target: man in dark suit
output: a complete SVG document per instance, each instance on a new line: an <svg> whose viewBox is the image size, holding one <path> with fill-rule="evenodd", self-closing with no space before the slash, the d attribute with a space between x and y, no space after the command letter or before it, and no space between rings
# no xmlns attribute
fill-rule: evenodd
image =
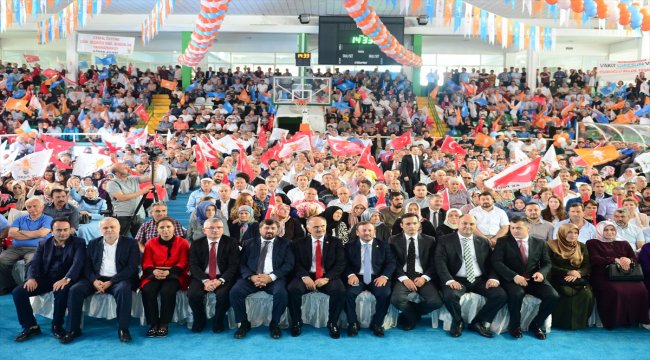
<svg viewBox="0 0 650 360"><path fill-rule="evenodd" d="M412 145L410 148L410 153L402 157L400 165L400 174L401 172L405 191L412 197L413 195L413 185L414 185L420 182L420 171L422 167L423 159L420 155L420 148L416 145Z"/></svg>
<svg viewBox="0 0 650 360"><path fill-rule="evenodd" d="M70 288L68 299L68 320L67 333L61 340L62 344L70 343L77 337L81 335L80 325L83 316L82 311L85 298L96 293L102 294L106 293L110 294L115 298L117 306L118 330L118 336L121 342L130 342L132 338L128 329L131 317L132 301L132 291L137 288L138 283L139 251L138 242L133 238L120 235L120 227L118 219L107 217L100 221L99 226L102 236L89 242L86 254L86 259L83 277Z"/></svg>
<svg viewBox="0 0 650 360"><path fill-rule="evenodd" d="M33 314L33 310L30 303L30 297L54 291L54 307L52 325L52 335L59 340L65 336L63 325L70 285L78 280L83 269L86 253L85 240L72 235L72 226L69 219L61 218L52 221L52 236L45 240L40 242L28 269L25 283L21 286L16 287L12 292L14 302L17 312L19 322L24 330L15 339L18 343L42 333Z"/></svg>
<svg viewBox="0 0 650 360"><path fill-rule="evenodd" d="M345 253L341 240L326 234L327 223L324 217L311 217L307 222L307 229L310 235L292 242L295 261L295 278L288 284L289 302L289 310L292 321L291 335L295 337L301 335L302 315L301 311L302 297L307 291L319 291L329 296L329 314L327 326L331 337L335 339L340 337L338 322L340 314L343 309L345 290L341 277L345 268Z"/></svg>
<svg viewBox="0 0 650 360"><path fill-rule="evenodd" d="M219 197L215 200L215 205L219 213L220 211L224 218L229 219L232 210L235 204L236 200L230 197L231 193L231 187L227 184L220 184L218 187L218 191Z"/></svg>
<svg viewBox="0 0 650 360"><path fill-rule="evenodd" d="M492 266L502 280L502 285L508 296L508 308L510 316L509 330L511 335L516 338L522 338L522 331L520 326L521 318L521 306L525 295L530 294L540 299L541 303L537 314L529 326L529 330L540 340L544 340L546 336L541 327L546 318L551 314L559 299L559 295L546 279L552 266L545 241L529 236L529 226L526 220L522 218L515 218L510 221L510 235L498 240L491 258Z"/></svg>
<svg viewBox="0 0 650 360"><path fill-rule="evenodd" d="M347 244L345 248L347 264L345 274L347 278L346 305L345 309L348 321L348 336L357 336L360 326L357 319L356 308L356 300L361 291L368 290L375 296L376 302L374 315L370 324L370 328L375 336L384 337L383 323L390 304L391 286L390 280L395 270L395 261L388 243L375 238L375 226L368 222L361 222L357 224L357 239Z"/></svg>
<svg viewBox="0 0 650 360"><path fill-rule="evenodd" d="M443 201L442 196L438 194L432 194L429 199L429 206L421 209L421 213L422 217L430 221L436 230L439 225L443 224L446 218L446 210L442 209Z"/></svg>
<svg viewBox="0 0 650 360"><path fill-rule="evenodd" d="M490 249L487 239L473 236L476 225L476 219L471 215L465 215L459 219L458 232L438 238L434 262L442 287L443 300L452 317L451 337L458 337L462 334L463 324L460 301L462 295L468 292L473 292L483 296L486 300L485 304L470 323L470 328L476 331L481 335L487 337L495 336L485 324L492 322L496 314L507 303L507 296L497 279L496 273L492 272L489 265Z"/></svg>
<svg viewBox="0 0 650 360"><path fill-rule="evenodd" d="M404 232L390 237L389 243L396 260L396 269L395 274L398 280L393 289L391 303L403 312L398 319L398 323L405 331L414 329L421 316L441 307L443 302L434 283L435 271L433 260L436 243L435 237L419 234L420 224L417 215L408 213L401 216L401 226ZM419 303L413 302L411 293L418 293L421 299Z"/></svg>
<svg viewBox="0 0 650 360"><path fill-rule="evenodd" d="M225 329L224 321L226 312L230 306L229 293L239 272L240 253L237 241L224 235L224 222L218 218L211 218L206 220L203 226L205 237L192 242L189 255L189 267L192 275L187 295L194 319L192 332L201 332L205 326L206 320L204 301L205 295L210 292L214 292L216 297L215 315L213 321L213 332L220 333Z"/></svg>
<svg viewBox="0 0 650 360"><path fill-rule="evenodd" d="M286 288L286 278L294 268L294 258L290 241L277 236L279 225L276 221L268 219L261 222L260 232L262 237L248 239L243 243L240 265L241 277L232 288L230 294L230 299L235 315L235 319L240 325L234 336L238 339L244 338L252 326L247 317L245 301L247 296L258 291L265 291L273 296L273 304L272 317L269 326L272 339L277 339L281 337L279 325L280 318L286 310L288 299L288 294Z"/></svg>

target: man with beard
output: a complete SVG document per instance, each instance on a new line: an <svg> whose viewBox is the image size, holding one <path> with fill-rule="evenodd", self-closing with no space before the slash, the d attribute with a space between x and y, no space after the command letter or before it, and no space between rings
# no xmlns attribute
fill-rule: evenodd
<svg viewBox="0 0 650 360"><path fill-rule="evenodd" d="M531 235L536 238L542 239L546 241L553 240L553 233L554 229L553 225L549 222L541 218L541 209L539 204L531 202L525 205L525 211L526 217L529 223L529 230Z"/></svg>
<svg viewBox="0 0 650 360"><path fill-rule="evenodd" d="M494 206L494 200L493 195L489 192L482 192L479 197L479 201L480 207L475 207L468 213L477 219L477 224L475 232L476 236L487 238L492 248L496 245L497 240L507 234L509 227L509 222L508 217L505 211Z"/></svg>
<svg viewBox="0 0 650 360"><path fill-rule="evenodd" d="M621 239L627 241L630 245L635 251L639 251L645 243L645 238L643 233L641 229L633 224L629 223L629 213L627 209L617 209L614 214L614 220L616 225L617 235Z"/></svg>
<svg viewBox="0 0 650 360"><path fill-rule="evenodd" d="M74 233L79 227L79 218L80 216L78 208L68 203L68 196L65 190L61 189L53 189L51 192L51 196L52 202L45 206L43 213L53 218L54 219L65 218L69 219Z"/></svg>
<svg viewBox="0 0 650 360"><path fill-rule="evenodd" d="M118 163L113 166L112 171L115 176L113 180L108 182L107 189L107 193L110 194L113 207L113 214L120 223L121 235L124 235L130 232L134 238L145 218L144 208L140 208L139 213L134 215L137 206L143 196L149 192L154 188L153 184L149 184L140 189L140 184L152 181L150 176L130 176L130 169L128 165L123 163Z"/></svg>
<svg viewBox="0 0 650 360"><path fill-rule="evenodd" d="M404 210L403 206L404 200L404 195L400 192L394 191L390 191L390 200L391 198L390 206L380 210L380 214L383 216L384 222L389 229L391 229L398 218L404 214Z"/></svg>

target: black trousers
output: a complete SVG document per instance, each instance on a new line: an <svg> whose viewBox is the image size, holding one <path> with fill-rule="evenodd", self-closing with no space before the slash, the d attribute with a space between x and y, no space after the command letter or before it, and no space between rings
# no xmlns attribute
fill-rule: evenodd
<svg viewBox="0 0 650 360"><path fill-rule="evenodd" d="M375 311L370 325L377 325L382 326L390 304L391 288L391 283L389 280L384 287L378 287L374 285L374 276L373 281L369 284L366 284L361 281L362 276L357 276L360 280L359 285L355 286L346 285L346 304L345 309L348 321L348 325L358 321L356 310L356 300L358 296L362 291L367 290L373 294L376 300Z"/></svg>
<svg viewBox="0 0 650 360"><path fill-rule="evenodd" d="M240 323L248 320L245 301L247 296L259 291L263 291L273 296L273 303L271 325L278 325L281 317L286 310L288 301L288 295L285 280L279 278L262 288L257 288L249 279L239 279L230 291L230 301L234 311L236 322Z"/></svg>
<svg viewBox="0 0 650 360"><path fill-rule="evenodd" d="M486 303L476 315L474 319L469 322L475 321L482 322L492 322L497 313L507 302L508 298L503 288L499 287L486 289L486 281L482 276L475 279L474 283L469 283L466 278L455 277L454 279L464 286L459 290L455 290L444 284L442 290L443 302L450 313L454 322L462 322L460 299L466 292L472 292L481 295L486 299Z"/></svg>
<svg viewBox="0 0 650 360"><path fill-rule="evenodd" d="M204 328L206 321L206 317L204 301L207 291L205 291L203 282L193 278L192 277L187 294L189 303L192 310L195 328ZM219 286L214 292L216 296L215 315L213 319L213 326L224 325L225 315L230 305L229 294L232 286L232 282Z"/></svg>
<svg viewBox="0 0 650 360"><path fill-rule="evenodd" d="M423 315L442 307L443 303L437 288L431 281L424 284L417 292L422 298L421 302L417 303L410 301L408 297L411 292L402 282L397 281L393 289L393 292L391 298L391 303L401 311L408 322L413 323L417 322L421 317Z"/></svg>
<svg viewBox="0 0 650 360"><path fill-rule="evenodd" d="M20 325L25 329L29 328L37 324L30 301L30 297L41 295L52 291L54 283L60 279L41 278L36 280L38 285L34 291L29 292L21 285L14 288L12 292L13 298L17 313L17 315ZM63 327L64 319L70 286L67 285L62 289L53 293L54 297L54 304L52 326Z"/></svg>
<svg viewBox="0 0 650 360"><path fill-rule="evenodd" d="M142 297L145 316L149 325L165 325L171 322L175 308L176 302L176 294L180 287L178 279L168 279L160 280L154 279L145 285L141 290ZM158 295L160 295L160 311L158 305Z"/></svg>
<svg viewBox="0 0 650 360"><path fill-rule="evenodd" d="M540 283L529 281L527 287L522 287L513 283L501 283L508 296L508 308L510 317L509 328L511 330L521 326L521 308L524 296L529 294L538 298L541 300L538 313L531 323L531 325L541 326L546 318L552 313L559 300L559 295L555 289L546 281Z"/></svg>
<svg viewBox="0 0 650 360"><path fill-rule="evenodd" d="M116 216L117 219L120 225L120 235L126 236L129 232L134 239L139 229L143 223L143 220L138 216Z"/></svg>
<svg viewBox="0 0 650 360"><path fill-rule="evenodd" d="M332 323L337 324L339 319L340 314L343 309L345 298L345 287L340 279L330 279L330 281L325 285L316 290L329 296L329 312L328 323ZM296 324L302 321L302 313L301 309L302 303L302 296L308 292L308 291L302 279L294 278L289 284L288 288L289 300L289 311L291 318L292 324Z"/></svg>
<svg viewBox="0 0 650 360"><path fill-rule="evenodd" d="M68 320L67 331L76 331L80 330L80 326L83 316L82 312L85 298L96 293L95 287L87 279L83 279L71 286L68 297ZM121 281L108 288L106 292L115 298L117 306L117 312L118 328L122 330L128 329L131 317L132 301L132 285L130 281Z"/></svg>

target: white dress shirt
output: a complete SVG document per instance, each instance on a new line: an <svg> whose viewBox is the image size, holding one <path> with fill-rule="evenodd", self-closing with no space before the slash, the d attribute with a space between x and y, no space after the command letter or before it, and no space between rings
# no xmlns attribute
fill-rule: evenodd
<svg viewBox="0 0 650 360"><path fill-rule="evenodd" d="M371 240L367 243L363 241L360 240L361 248L360 246L361 252L361 265L359 274L363 276L368 270L364 268L365 260L365 248L366 246L370 246L370 250L371 264L372 262L372 248L374 243L374 239L372 240ZM372 266L369 270L371 275L373 275L372 270Z"/></svg>
<svg viewBox="0 0 650 360"><path fill-rule="evenodd" d="M119 238L111 245L104 240L103 254L102 259L102 263L100 267L100 276L111 277L117 274L116 261L116 250Z"/></svg>
<svg viewBox="0 0 650 360"><path fill-rule="evenodd" d="M265 241L271 241L268 245L264 266L263 272L266 274L270 275L272 281L276 281L277 277L273 272L272 255L273 251L273 247L275 238L268 240L261 238L260 249L260 253Z"/></svg>
<svg viewBox="0 0 650 360"><path fill-rule="evenodd" d="M474 276L477 278L481 276L482 274L477 258L473 238L473 236L469 236L469 247L470 251L473 261ZM461 266L459 270L456 274L457 277L461 277L465 278L467 277L465 260L465 254L463 253L463 249L464 237L460 234L458 234L461 248L461 258L462 262Z"/></svg>
<svg viewBox="0 0 650 360"><path fill-rule="evenodd" d="M310 270L311 274L316 272L316 245L317 247L316 240L320 241L321 251L321 256L323 252L324 242L324 237L320 239L312 238L311 244L312 258ZM323 273L324 271L324 266L323 268ZM320 265L323 266L323 264Z"/></svg>
<svg viewBox="0 0 650 360"><path fill-rule="evenodd" d="M412 236L408 235L405 232L404 234L406 241L406 258L408 258L408 249L411 236L414 240L415 252L416 256L415 263L415 273L424 273L423 268L421 264L419 250L419 240L417 234ZM397 279L401 282L409 278L406 276L402 276ZM402 270L406 272L408 264L408 260L407 260ZM428 281L431 281L430 277L426 275L421 276Z"/></svg>
<svg viewBox="0 0 650 360"><path fill-rule="evenodd" d="M216 270L216 274L219 275L221 274L217 260L217 256L219 247L220 238L218 239L208 239L208 250L210 250L212 243L216 243L215 246L215 256ZM208 264L205 269L205 274L209 275L209 262L208 260Z"/></svg>
<svg viewBox="0 0 650 360"><path fill-rule="evenodd" d="M528 240L529 242L529 237L525 237L527 238L519 239L515 238L515 239L519 248L519 241L517 240L522 240L523 248L524 246L524 251L526 255L526 263L529 256L529 245Z"/></svg>

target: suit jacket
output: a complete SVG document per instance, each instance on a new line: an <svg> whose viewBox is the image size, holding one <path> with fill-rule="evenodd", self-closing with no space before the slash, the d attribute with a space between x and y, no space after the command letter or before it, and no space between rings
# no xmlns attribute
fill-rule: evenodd
<svg viewBox="0 0 650 360"><path fill-rule="evenodd" d="M443 285L448 281L453 280L456 273L460 270L463 263L463 257L460 239L458 233L453 233L437 239L437 243L434 262L436 270L440 280ZM487 239L481 237L473 236L473 242L475 251L475 255L481 272L484 277L488 279L497 279L496 273L490 270L490 260L491 250Z"/></svg>
<svg viewBox="0 0 650 360"><path fill-rule="evenodd" d="M273 244L272 257L273 274L277 276L277 279L281 279L286 278L291 271L293 271L295 262L293 252L291 248L291 241L280 237L276 237ZM246 279L257 274L257 267L261 249L261 237L244 240L241 252L242 254L240 264L241 277Z"/></svg>
<svg viewBox="0 0 650 360"><path fill-rule="evenodd" d="M70 236L63 250L62 268L67 269L64 277L69 278L73 282L78 280L82 273L86 256L86 244L84 239L76 236ZM54 236L48 238L40 242L29 265L26 278L29 279L38 279L50 273L54 253L55 241Z"/></svg>
<svg viewBox="0 0 650 360"><path fill-rule="evenodd" d="M444 222L446 218L446 210L442 209L441 208L438 212L438 226L439 226L444 223ZM430 217L431 213L429 207L424 207L426 208L421 209L421 214L423 218L430 221Z"/></svg>
<svg viewBox="0 0 650 360"><path fill-rule="evenodd" d="M322 249L322 262L324 277L330 279L339 279L342 275L346 265L344 248L340 239L326 234L323 240ZM295 276L300 279L304 277L309 277L312 260L312 236L307 236L292 242L292 246L295 259Z"/></svg>
<svg viewBox="0 0 650 360"><path fill-rule="evenodd" d="M217 263L220 273L220 277L227 283L233 282L239 272L240 250L236 240L224 235L220 238L217 250ZM209 242L206 236L193 242L190 247L189 258L189 266L192 278L201 281L209 278L205 271L209 264Z"/></svg>
<svg viewBox="0 0 650 360"><path fill-rule="evenodd" d="M237 199L229 199L228 206L228 213L230 216L233 207L234 207L236 200ZM219 213L222 205L222 203L220 199L219 200L218 198L215 202L216 208L217 206L217 210Z"/></svg>
<svg viewBox="0 0 650 360"><path fill-rule="evenodd" d="M140 253L137 241L130 237L120 236L117 243L115 258L115 262L117 273L111 277L111 283L115 284L124 281L132 281L133 286L137 284L140 258ZM87 256L84 274L85 278L92 283L99 277L103 258L104 244L104 237L99 237L89 242L87 248Z"/></svg>
<svg viewBox="0 0 650 360"><path fill-rule="evenodd" d="M533 237L529 237L528 244L528 257L525 269L518 245L512 234L498 240L494 249L491 259L492 267L501 278L507 281L512 281L517 274L529 278L536 272L540 272L546 278L552 266L547 246L545 241Z"/></svg>
<svg viewBox="0 0 650 360"><path fill-rule="evenodd" d="M418 155L419 165L418 169L414 169L414 164L412 155L409 154L402 157L400 165L400 170L403 177L408 177L411 179L411 183L415 184L415 183L419 182L420 178L420 174L419 173L423 163L423 157Z"/></svg>
<svg viewBox="0 0 650 360"><path fill-rule="evenodd" d="M420 261L423 269L423 274L426 275L433 280L435 279L434 255L436 244L435 238L422 234L418 234L418 249ZM390 236L389 242L391 249L396 261L396 266L395 277L398 278L406 275L404 269L407 258L408 244L404 233L401 234Z"/></svg>
<svg viewBox="0 0 650 360"><path fill-rule="evenodd" d="M390 245L386 242L375 238L373 241L371 257L372 263L372 272L377 276L385 276L389 279L391 279L395 271L396 265L395 259L390 249ZM359 274L361 270L361 261L362 245L360 240L357 239L346 244L345 249L347 264L345 274L347 276L354 274Z"/></svg>

